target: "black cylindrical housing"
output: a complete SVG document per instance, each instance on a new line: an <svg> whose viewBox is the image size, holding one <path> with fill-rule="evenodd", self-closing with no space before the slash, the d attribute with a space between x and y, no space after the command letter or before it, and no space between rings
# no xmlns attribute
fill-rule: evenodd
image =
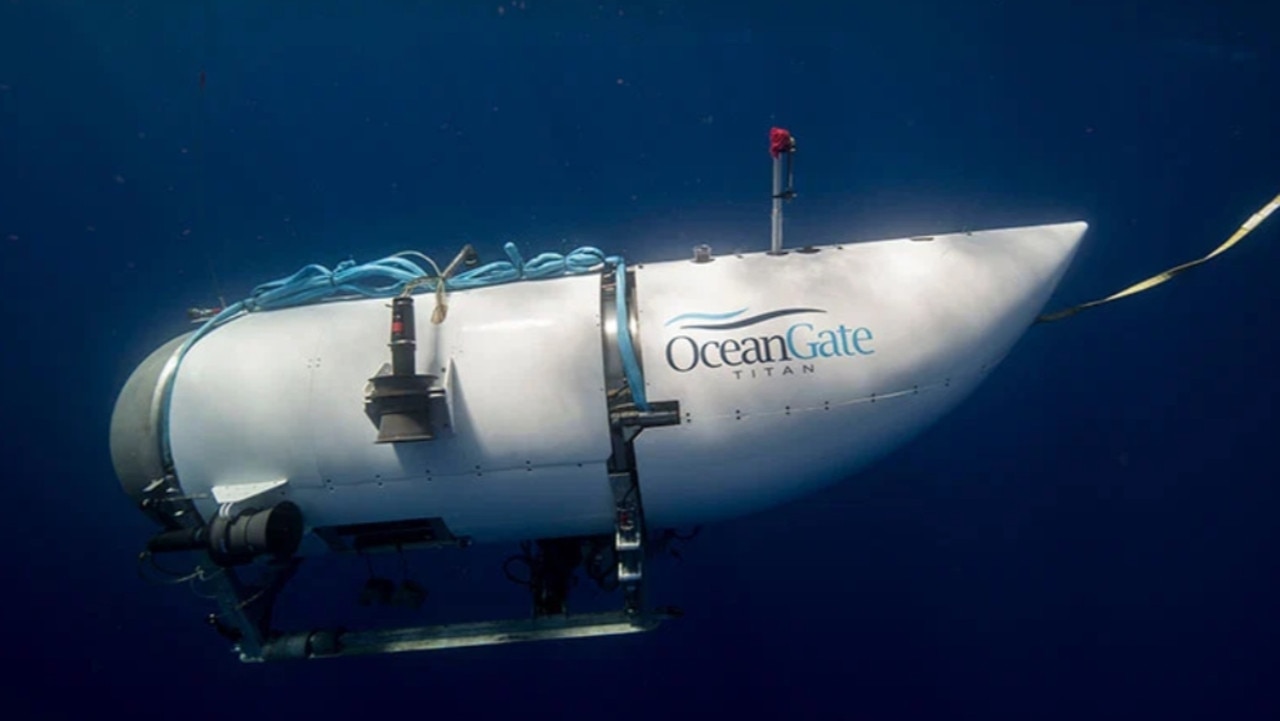
<svg viewBox="0 0 1280 721"><path fill-rule="evenodd" d="M293 555L299 547L304 530L302 513L297 505L289 501L282 501L274 506L261 510L247 510L233 517L215 516L207 525L197 528L172 530L157 534L148 542L148 551L155 553L207 550L215 563L224 567L245 564L260 556L269 555L282 559Z"/></svg>
<svg viewBox="0 0 1280 721"><path fill-rule="evenodd" d="M288 501L282 501L271 508L243 513L227 522L225 526L218 524L220 517L210 525L214 536L211 540L212 552L216 562L245 563L258 556L269 555L282 559L290 556L298 549L303 533L303 518L298 505Z"/></svg>
<svg viewBox="0 0 1280 721"><path fill-rule="evenodd" d="M400 376L410 376L415 374L416 333L415 328L414 299L410 296L400 296L393 299L390 348L392 353L392 374Z"/></svg>

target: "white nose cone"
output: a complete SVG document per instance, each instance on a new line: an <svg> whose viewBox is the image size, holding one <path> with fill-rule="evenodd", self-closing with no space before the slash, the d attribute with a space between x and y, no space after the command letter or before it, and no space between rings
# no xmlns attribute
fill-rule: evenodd
<svg viewBox="0 0 1280 721"><path fill-rule="evenodd" d="M951 409L1002 359L1040 312L1074 256L1087 224L1071 223L883 241L770 256L765 253L718 258L709 263L662 263L639 268L636 279L639 334L649 399L679 399L683 424L644 431L635 444L649 518L661 526L757 511L849 475L910 439Z"/></svg>
<svg viewBox="0 0 1280 721"><path fill-rule="evenodd" d="M919 352L939 362L945 356L963 355L990 359L994 351L1003 356L1040 313L1075 254L1088 224L1072 223L939 236L931 241L896 241L874 244L869 262L880 266L868 291L879 299L871 305L894 322L882 331L901 342L910 342Z"/></svg>

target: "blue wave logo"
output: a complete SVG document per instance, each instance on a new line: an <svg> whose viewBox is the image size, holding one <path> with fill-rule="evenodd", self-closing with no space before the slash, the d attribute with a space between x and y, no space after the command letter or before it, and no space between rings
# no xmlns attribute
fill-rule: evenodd
<svg viewBox="0 0 1280 721"><path fill-rule="evenodd" d="M734 320L738 316L746 312L745 308L737 311L716 314L710 313L684 313L669 320L664 324L667 328L678 322L691 320L710 321L728 321L680 325L680 330L730 330L743 328L777 318L798 314L813 313L826 313L824 309L810 308L788 308L771 311L740 319Z"/></svg>

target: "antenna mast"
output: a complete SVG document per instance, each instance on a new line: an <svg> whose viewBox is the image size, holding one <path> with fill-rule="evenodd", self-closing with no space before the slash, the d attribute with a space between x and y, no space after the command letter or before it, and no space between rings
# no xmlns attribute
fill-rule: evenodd
<svg viewBox="0 0 1280 721"><path fill-rule="evenodd" d="M793 155L796 149L796 141L788 130L774 126L770 132L770 153L773 159L772 228L772 239L770 255L783 255L782 245L783 223L783 202L795 197L793 186Z"/></svg>

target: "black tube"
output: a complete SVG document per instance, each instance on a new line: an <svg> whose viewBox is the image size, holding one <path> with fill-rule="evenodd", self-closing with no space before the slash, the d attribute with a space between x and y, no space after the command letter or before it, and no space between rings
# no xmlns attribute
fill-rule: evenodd
<svg viewBox="0 0 1280 721"><path fill-rule="evenodd" d="M207 527L202 526L198 528L173 530L160 533L150 539L147 545L147 550L152 553L159 553L198 550L206 544L207 534Z"/></svg>
<svg viewBox="0 0 1280 721"><path fill-rule="evenodd" d="M148 551L155 553L207 550L215 563L225 567L245 564L267 554L282 560L293 555L300 544L304 528L302 514L297 505L289 501L283 501L272 507L262 510L247 510L231 518L217 516L209 523L198 528L167 531L156 535L148 543Z"/></svg>
<svg viewBox="0 0 1280 721"><path fill-rule="evenodd" d="M414 301L412 297L401 296L395 298L393 302L390 345L392 353L392 374L399 376L411 376L415 374L416 333L415 328Z"/></svg>

